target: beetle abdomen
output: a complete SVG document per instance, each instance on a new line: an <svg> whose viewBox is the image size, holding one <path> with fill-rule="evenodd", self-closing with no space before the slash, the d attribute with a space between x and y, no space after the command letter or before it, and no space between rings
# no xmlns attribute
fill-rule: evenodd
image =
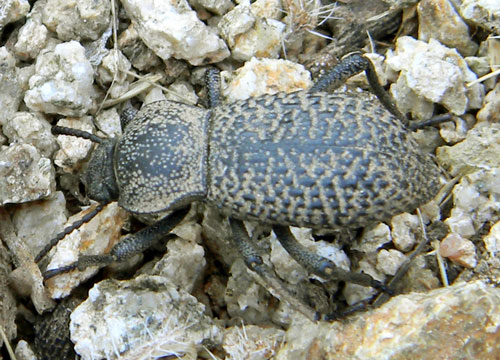
<svg viewBox="0 0 500 360"><path fill-rule="evenodd" d="M383 220L400 212L411 211L431 198L438 189L438 169L429 157L422 154L409 133L395 118L376 101L339 94L297 92L290 94L269 95L238 102L215 109L210 131L208 200L233 217L245 219L252 218L263 222L319 228L356 227Z"/></svg>

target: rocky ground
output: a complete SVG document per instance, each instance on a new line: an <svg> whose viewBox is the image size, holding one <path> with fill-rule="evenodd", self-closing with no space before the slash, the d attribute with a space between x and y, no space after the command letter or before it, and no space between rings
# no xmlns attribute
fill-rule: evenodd
<svg viewBox="0 0 500 360"><path fill-rule="evenodd" d="M500 3L485 0L355 1L326 2L299 0L218 1L88 0L5 0L0 3L0 309L0 357L23 359L72 359L78 354L82 359L151 359L155 358L260 359L496 359L500 358L500 186ZM415 132L419 144L443 168L440 193L418 213L395 215L391 221L355 231L313 232L309 229L292 229L299 242L347 269L366 272L387 284L418 247L423 249L411 262L404 277L393 284L399 295L335 321L313 321L283 299L278 300L258 277L249 271L231 246L228 221L208 205L196 204L166 242L126 263L62 274L44 283L34 256L60 231L95 208L78 180L93 149L91 141L50 133L53 125L73 127L102 136L121 136L120 115L125 108L160 100L172 100L202 105L207 103L203 77L208 65L221 69L223 103L269 93L306 89L327 68L352 51L361 51L373 61L380 80L393 96L399 109L415 121L446 113L453 114L453 121ZM374 289L322 280L307 273L287 254L267 227L248 222L247 228L262 249L265 260L297 298L323 312L344 309L376 295ZM64 238L39 266L53 269L74 262L80 254L106 253L121 237L142 228L150 219L136 219L112 202L95 218ZM363 73L337 91L349 91L355 96L371 96Z"/></svg>

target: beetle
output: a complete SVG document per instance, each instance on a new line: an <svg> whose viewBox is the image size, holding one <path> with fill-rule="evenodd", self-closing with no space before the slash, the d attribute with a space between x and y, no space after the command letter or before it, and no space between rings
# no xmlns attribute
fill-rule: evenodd
<svg viewBox="0 0 500 360"><path fill-rule="evenodd" d="M146 105L127 123L122 137L105 139L77 130L54 126L53 133L84 137L98 143L84 175L88 197L102 204L117 200L119 205L133 214L151 214L169 210L173 213L116 244L108 255L81 256L77 262L66 267L47 271L46 278L68 270L122 260L142 251L171 231L183 219L192 201L203 201L215 206L230 219L234 244L242 255L248 267L269 281L279 294L287 298L287 291L279 286L248 237L242 220L253 220L271 225L279 240L290 255L309 271L326 279L344 280L390 292L388 288L367 274L346 272L338 268L329 260L317 255L300 245L290 232L289 226L309 227L314 229L355 228L390 219L395 214L413 210L433 197L439 188L439 169L430 156L421 152L411 135L406 119L396 108L379 83L371 62L362 55L353 54L333 68L309 90L261 96L224 105L219 104L217 72L209 71L207 80L210 109L169 101L156 102ZM351 95L324 92L329 87L337 87L349 77L364 70L370 84L383 106L373 100L363 100ZM57 240L77 228L78 224L66 229L37 256L38 261ZM98 209L79 222L86 222L97 213Z"/></svg>

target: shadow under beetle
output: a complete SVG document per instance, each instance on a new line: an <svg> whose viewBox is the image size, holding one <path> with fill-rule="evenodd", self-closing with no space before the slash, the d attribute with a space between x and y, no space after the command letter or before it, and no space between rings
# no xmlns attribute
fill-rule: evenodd
<svg viewBox="0 0 500 360"><path fill-rule="evenodd" d="M65 229L35 258L39 261L57 241L94 216L107 203L117 200L120 206L134 214L155 213L167 210L177 210L170 215L126 238L114 246L108 255L81 256L77 262L66 267L50 270L44 276L50 277L62 272L123 260L144 250L170 232L186 215L191 201L203 201L214 205L229 217L234 242L249 268L257 272L279 295L310 317L316 317L282 288L272 271L265 265L249 238L242 221L253 220L269 224L288 253L308 271L328 280L342 280L389 291L384 285L367 274L347 272L338 268L329 260L317 255L300 245L288 229L290 225L316 229L355 228L390 219L395 214L413 210L433 197L438 189L439 169L429 156L422 153L410 133L406 119L396 108L376 77L372 64L367 58L356 54L348 57L322 77L310 90L262 96L225 105L219 105L218 74L214 69L206 72L210 109L168 101L155 102L144 106L126 125L122 138L103 139L83 131L55 126L53 133L83 137L98 143L89 163L84 177L89 197L102 205L79 222ZM349 77L365 70L370 84L384 107L374 100L361 99L351 95L325 93L326 88L336 88Z"/></svg>

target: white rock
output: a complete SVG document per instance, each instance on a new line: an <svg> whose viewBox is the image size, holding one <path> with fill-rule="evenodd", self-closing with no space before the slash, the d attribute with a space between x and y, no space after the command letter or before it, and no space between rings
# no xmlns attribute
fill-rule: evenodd
<svg viewBox="0 0 500 360"><path fill-rule="evenodd" d="M89 292L89 297L72 312L70 326L71 338L75 345L75 351L85 360L100 358L111 359L153 359L171 356L185 358L196 359L199 351L203 350L205 342L216 345L222 343L222 331L212 320L204 314L205 307L192 296L177 287L165 278L158 276L141 275L135 279L126 281L106 280L95 285Z"/></svg>
<svg viewBox="0 0 500 360"><path fill-rule="evenodd" d="M280 0L257 0L252 2L250 6L251 10L254 15L258 17L270 19L279 20L283 17L284 13L282 8L282 4Z"/></svg>
<svg viewBox="0 0 500 360"><path fill-rule="evenodd" d="M87 157L92 148L92 142L89 140L68 135L57 135L57 141L59 144L60 149L56 153L54 157L54 163L58 166L62 168L67 172L72 172L76 170L81 166L81 162ZM78 119L72 118L60 119L56 125L60 126L79 129L92 133L94 128L90 116L86 116Z"/></svg>
<svg viewBox="0 0 500 360"><path fill-rule="evenodd" d="M30 347L30 345L24 340L20 340L16 345L15 351L16 359L21 360L38 360L38 358Z"/></svg>
<svg viewBox="0 0 500 360"><path fill-rule="evenodd" d="M351 249L360 251L366 253L374 252L376 251L385 244L392 241L390 227L384 223L380 223L373 227L368 227L364 229L361 238L358 242L352 244Z"/></svg>
<svg viewBox="0 0 500 360"><path fill-rule="evenodd" d="M248 1L246 1L234 8L222 17L218 24L218 30L222 37L232 49L235 46L237 37L249 31L254 25L257 18L253 13L250 8Z"/></svg>
<svg viewBox="0 0 500 360"><path fill-rule="evenodd" d="M462 115L467 110L481 108L484 93L483 84L476 84L468 88L465 84L478 78L468 67L464 59L453 49L447 48L432 38L428 43L405 36L397 39L396 51L386 60L387 64L395 71L401 71L400 78L404 77L405 84L418 96L427 101L441 104L456 115ZM397 102L406 101L400 91L392 91Z"/></svg>
<svg viewBox="0 0 500 360"><path fill-rule="evenodd" d="M277 58L282 46L285 33L285 24L279 21L269 18L262 18L255 15L248 3L242 3L226 14L221 20L218 25L219 31L230 47L232 51L232 57L237 60L245 61L254 57Z"/></svg>
<svg viewBox="0 0 500 360"><path fill-rule="evenodd" d="M270 327L262 327L251 325L234 326L227 328L224 333L223 347L228 356L227 360L256 360L269 359L273 358L284 340L285 332L281 329Z"/></svg>
<svg viewBox="0 0 500 360"><path fill-rule="evenodd" d="M85 56L85 50L76 40L65 43L56 45L53 51L45 51L37 57L35 74L29 79L29 89L24 98L26 104L31 110L70 116L82 116L93 106L92 96L94 91L92 87L94 70Z"/></svg>
<svg viewBox="0 0 500 360"><path fill-rule="evenodd" d="M494 123L480 122L470 130L467 133L465 140L452 146L445 146L439 147L436 151L437 159L438 163L449 171L452 176L455 176L466 167L491 169L500 167L500 124Z"/></svg>
<svg viewBox="0 0 500 360"><path fill-rule="evenodd" d="M487 30L494 32L498 34L500 31L500 25L498 20L500 17L500 3L495 0L465 0L461 2L459 12L465 20L473 23Z"/></svg>
<svg viewBox="0 0 500 360"><path fill-rule="evenodd" d="M99 38L104 31L109 27L111 4L108 0L48 0L43 9L43 22L49 29L57 34L58 38L64 41L77 40L95 40Z"/></svg>
<svg viewBox="0 0 500 360"><path fill-rule="evenodd" d="M17 56L24 60L35 59L39 53L47 44L49 37L49 32L45 25L31 18L29 18L24 25L20 28L16 44L14 46L14 50Z"/></svg>
<svg viewBox="0 0 500 360"><path fill-rule="evenodd" d="M18 75L18 70L16 67L16 58L8 51L6 47L0 47L0 125L5 124L6 120L10 118L17 111L23 96L23 91L21 82Z"/></svg>
<svg viewBox="0 0 500 360"><path fill-rule="evenodd" d="M362 286L354 283L347 282L343 291L343 294L348 304L351 305L355 304L363 300L371 298L377 291L374 288ZM372 276L375 279L379 281L384 282L385 276L375 268L375 266L369 262L364 260L361 260L358 265L359 266L357 269L351 270L358 273L362 272Z"/></svg>
<svg viewBox="0 0 500 360"><path fill-rule="evenodd" d="M454 208L451 212L450 217L443 222L449 227L450 231L461 236L465 237L469 237L475 234L476 230L474 226L473 220L472 216L468 214L468 210L464 211L463 209L459 208Z"/></svg>
<svg viewBox="0 0 500 360"><path fill-rule="evenodd" d="M128 216L125 210L119 207L115 201L109 204L90 221L82 225L69 234L60 241L54 249L48 254L49 262L47 266L47 270L55 269L72 264L78 260L79 255L98 255L107 253L112 246L120 240L121 233L121 229ZM71 272L58 275L46 281L47 287L52 298L57 299L67 296L74 288L97 273L98 268L91 266L83 271L75 270ZM91 210L87 209L70 217L64 227L69 226L81 218Z"/></svg>
<svg viewBox="0 0 500 360"><path fill-rule="evenodd" d="M122 133L120 117L115 107L110 109L103 111L96 115L95 121L96 125L100 131L104 132L107 136L112 137L121 137Z"/></svg>
<svg viewBox="0 0 500 360"><path fill-rule="evenodd" d="M64 229L64 225L67 220L66 211L66 202L62 192L56 191L52 197L45 200L20 205L13 214L12 221L17 233L18 237L24 241L29 248L33 256L36 256L48 242Z"/></svg>
<svg viewBox="0 0 500 360"><path fill-rule="evenodd" d="M189 104L196 104L198 100L198 96L196 94L192 85L187 82L178 80L171 84L168 89L170 90L165 95L166 100L181 102Z"/></svg>
<svg viewBox="0 0 500 360"><path fill-rule="evenodd" d="M222 93L226 98L228 102L245 99L265 94L273 94L277 92L291 92L309 88L312 84L309 72L301 65L286 60L260 59L253 58L242 67L233 73L221 72Z"/></svg>
<svg viewBox="0 0 500 360"><path fill-rule="evenodd" d="M121 51L112 49L103 59L97 70L98 75L98 79L102 84L111 85L108 90L108 93L111 98L117 98L128 91L131 79L133 78L128 73L131 68L131 64Z"/></svg>
<svg viewBox="0 0 500 360"><path fill-rule="evenodd" d="M401 266L406 260L408 258L404 254L397 250L391 249L387 250L383 249L377 253L377 264L375 268L386 275L390 275L391 276L395 275Z"/></svg>
<svg viewBox="0 0 500 360"><path fill-rule="evenodd" d="M0 4L0 31L8 24L16 21L21 19L26 16L30 9L30 5L28 0L3 0Z"/></svg>
<svg viewBox="0 0 500 360"><path fill-rule="evenodd" d="M41 114L25 112L17 112L10 118L7 121L3 128L3 132L9 139L11 143L27 143L35 146L44 157L50 158L58 148L55 136L51 132L51 125Z"/></svg>
<svg viewBox="0 0 500 360"><path fill-rule="evenodd" d="M475 247L471 241L466 239L455 233L450 233L440 242L439 249L439 253L440 255L449 259L453 262L465 267L469 268L473 268L477 265L477 261Z"/></svg>
<svg viewBox="0 0 500 360"><path fill-rule="evenodd" d="M479 111L476 116L478 121L482 121L492 123L496 123L500 122L500 83L497 83L494 89L488 92L485 97L483 107Z"/></svg>
<svg viewBox="0 0 500 360"><path fill-rule="evenodd" d="M218 37L214 30L208 27L198 19L196 14L185 0L177 1L149 0L123 0L122 4L140 36L148 47L163 60L167 60L171 57L186 60L193 65L198 65L211 62L218 62L229 56L229 52L223 40Z"/></svg>
<svg viewBox="0 0 500 360"><path fill-rule="evenodd" d="M5 149L0 152L0 204L13 203L19 203L41 199L50 196L55 190L55 171L49 159L41 156L37 149L31 145L27 144L14 144Z"/></svg>
<svg viewBox="0 0 500 360"><path fill-rule="evenodd" d="M218 15L223 15L230 9L235 6L231 0L197 0L195 1L190 1L191 5L194 2L206 9Z"/></svg>
<svg viewBox="0 0 500 360"><path fill-rule="evenodd" d="M453 188L453 197L454 207L451 211L450 217L445 220L451 231L456 233L463 237L467 238L475 234L475 229L479 229L487 222L496 219L496 215L500 210L500 168L493 168L489 170L481 169L464 176L457 185Z"/></svg>
<svg viewBox="0 0 500 360"><path fill-rule="evenodd" d="M500 253L500 221L496 223L490 228L490 229L489 233L483 239L486 249L492 258L493 257L498 256L496 255Z"/></svg>
<svg viewBox="0 0 500 360"><path fill-rule="evenodd" d="M392 233L392 241L397 249L403 252L407 252L411 250L415 245L416 240L415 238L415 234L420 228L420 222L418 216L407 213L405 213L394 216L391 221Z"/></svg>
<svg viewBox="0 0 500 360"><path fill-rule="evenodd" d="M203 247L193 242L182 239L172 239L167 244L168 252L155 265L152 271L152 275L159 275L168 279L179 288L191 293L196 283L202 278L204 269L206 265L205 254ZM201 227L198 227L198 231L201 232Z"/></svg>
<svg viewBox="0 0 500 360"><path fill-rule="evenodd" d="M251 275L247 267L242 259L238 259L231 265L231 275L227 282L224 298L227 308L227 312L231 317L242 318L247 322L256 323L265 323L271 318L273 309L270 308L269 303L270 294L261 286L255 282L255 278Z"/></svg>

